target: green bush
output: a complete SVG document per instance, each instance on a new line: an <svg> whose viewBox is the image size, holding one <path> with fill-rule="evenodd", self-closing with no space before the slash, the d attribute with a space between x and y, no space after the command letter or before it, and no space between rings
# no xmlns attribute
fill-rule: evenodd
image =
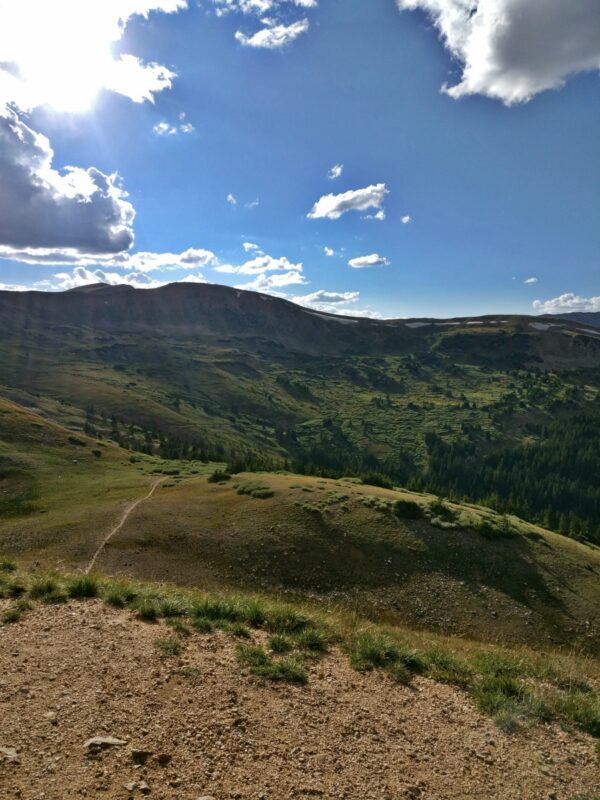
<svg viewBox="0 0 600 800"><path fill-rule="evenodd" d="M274 496L274 491L266 484L257 480L248 480L240 483L236 486L236 492L240 495L247 495L259 499L267 499Z"/></svg>
<svg viewBox="0 0 600 800"><path fill-rule="evenodd" d="M398 499L393 505L393 513L398 517L404 519L421 519L424 515L423 510L419 504L413 501Z"/></svg>
<svg viewBox="0 0 600 800"><path fill-rule="evenodd" d="M231 475L225 471L219 470L215 470L209 475L207 479L209 483L217 483L231 480Z"/></svg>

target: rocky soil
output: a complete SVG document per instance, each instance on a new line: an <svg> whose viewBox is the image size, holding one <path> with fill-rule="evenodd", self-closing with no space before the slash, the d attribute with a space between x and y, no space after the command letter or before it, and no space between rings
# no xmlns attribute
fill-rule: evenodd
<svg viewBox="0 0 600 800"><path fill-rule="evenodd" d="M155 645L156 638L168 635L165 626L145 623L96 601L34 609L18 623L0 628L0 800L66 800L76 798L183 800L416 800L463 800L470 797L491 800L570 800L583 796L592 798L600 782L600 769L591 738L548 725L507 736L475 710L470 700L455 688L417 678L412 688L396 685L384 674L362 675L352 671L343 655L335 653L314 665L308 687L263 685L241 672L235 657L235 642L223 632L191 635L181 655L165 659Z"/></svg>

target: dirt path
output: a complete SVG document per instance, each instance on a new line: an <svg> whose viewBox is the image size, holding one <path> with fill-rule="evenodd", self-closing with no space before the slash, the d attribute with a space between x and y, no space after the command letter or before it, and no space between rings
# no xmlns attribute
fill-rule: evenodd
<svg viewBox="0 0 600 800"><path fill-rule="evenodd" d="M153 484L148 494L131 503L124 511L117 525L107 534L98 547L92 557L85 570L85 574L89 574L94 567L98 558L107 544L121 529L132 512L143 502L149 499L153 494L159 484L165 480L164 477L156 480Z"/></svg>

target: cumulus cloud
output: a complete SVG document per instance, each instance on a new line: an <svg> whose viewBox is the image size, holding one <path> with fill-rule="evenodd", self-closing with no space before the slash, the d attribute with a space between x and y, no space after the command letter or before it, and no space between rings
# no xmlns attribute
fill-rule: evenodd
<svg viewBox="0 0 600 800"><path fill-rule="evenodd" d="M233 206L237 206L237 198L231 193L229 193L226 198L227 202L228 203Z"/></svg>
<svg viewBox="0 0 600 800"><path fill-rule="evenodd" d="M0 118L0 245L17 250L25 248L54 250L59 249L71 249L77 253L115 253L127 250L133 243L133 224L135 213L122 188L116 175L107 175L94 168L84 169L68 166L61 173L53 167L53 151L47 138L31 129L8 107Z"/></svg>
<svg viewBox="0 0 600 800"><path fill-rule="evenodd" d="M455 85L442 87L453 99L476 93L499 99L508 105L527 101L543 90L560 88L568 77L576 73L600 69L600 5L597 0L396 0L400 10L422 9L430 16L446 47L462 66L461 80Z"/></svg>
<svg viewBox="0 0 600 800"><path fill-rule="evenodd" d="M307 280L300 270L292 270L287 272L277 273L268 275L264 273L260 274L251 282L244 284L239 284L234 288L270 293L275 290L291 285L299 285L306 284ZM280 296L281 292L274 292Z"/></svg>
<svg viewBox="0 0 600 800"><path fill-rule="evenodd" d="M529 284L529 285L538 283L538 278L536 277L530 277L525 280L524 281L525 284Z"/></svg>
<svg viewBox="0 0 600 800"><path fill-rule="evenodd" d="M259 255L241 265L233 266L235 265L226 264L215 267L215 271L227 274L257 275L272 271L296 271L300 272L304 269L302 263L294 264L289 261L286 257L275 258L267 254Z"/></svg>
<svg viewBox="0 0 600 800"><path fill-rule="evenodd" d="M245 204L245 208L248 209L252 209L257 208L260 204L260 200L261 199L257 198L256 199Z"/></svg>
<svg viewBox="0 0 600 800"><path fill-rule="evenodd" d="M53 164L54 154L47 138L27 125L22 114L42 105L50 105L60 111L83 111L101 89L121 93L136 102L153 101L156 93L170 87L175 74L161 64L146 64L130 53L113 56L112 45L121 39L129 19L135 15L147 16L154 11L171 13L187 7L187 0L89 0L85 3L63 0L41 3L37 0L19 0L18 4L0 1L0 257L18 259L20 252L30 261L38 263L61 260L76 264L79 258L94 257L102 258L128 252L133 243L134 210L116 174L107 174L93 167L67 166L61 170Z"/></svg>
<svg viewBox="0 0 600 800"><path fill-rule="evenodd" d="M335 251L331 248L326 246L325 248L324 246L324 252L327 257L332 257L335 255Z"/></svg>
<svg viewBox="0 0 600 800"><path fill-rule="evenodd" d="M367 268L381 266L389 266L390 262L387 258L383 257L376 253L370 255L358 257L349 260L348 265L355 269Z"/></svg>
<svg viewBox="0 0 600 800"><path fill-rule="evenodd" d="M600 296L586 298L572 293L565 293L555 298L545 301L535 300L532 305L535 310L545 314L556 314L568 312L600 312Z"/></svg>
<svg viewBox="0 0 600 800"><path fill-rule="evenodd" d="M238 29L235 34L236 40L245 46L254 48L271 49L279 49L291 43L304 33L309 30L309 22L307 18L288 24L278 24L275 19L267 18L263 18L262 21L264 27L253 34L248 35Z"/></svg>
<svg viewBox="0 0 600 800"><path fill-rule="evenodd" d="M401 217L401 221L403 225L407 225L411 223L412 221L412 219L410 215L405 215Z"/></svg>
<svg viewBox="0 0 600 800"><path fill-rule="evenodd" d="M243 242L242 246L245 252L260 251L260 250L259 246L255 243L249 242Z"/></svg>
<svg viewBox="0 0 600 800"><path fill-rule="evenodd" d="M328 171L327 178L330 180L334 180L340 177L343 173L344 165L342 164L336 164Z"/></svg>
<svg viewBox="0 0 600 800"><path fill-rule="evenodd" d="M338 219L344 214L350 211L365 211L372 208L380 209L389 191L384 183L380 183L361 189L348 191L337 195L329 194L322 197L317 201L307 216L311 219L318 219L325 218L334 220Z"/></svg>
<svg viewBox="0 0 600 800"><path fill-rule="evenodd" d="M83 254L74 249L57 250L28 248L19 250L0 246L0 258L16 260L23 263L56 266L98 266L104 268L119 268L145 272L160 270L175 270L180 269L189 270L209 266L216 266L219 262L213 251L191 247L179 254L165 252L159 253L142 251L138 252Z"/></svg>
<svg viewBox="0 0 600 800"><path fill-rule="evenodd" d="M101 269L91 270L83 266L79 266L70 272L62 272L55 275L55 282L51 284L51 288L62 290L67 290L93 284L102 283L110 285L128 285L134 288L151 289L160 288L170 282L191 283L209 283L202 274L189 275L178 281L167 281L154 279L143 273L135 272L124 274L113 272L107 272Z"/></svg>
<svg viewBox="0 0 600 800"><path fill-rule="evenodd" d="M386 213L384 209L382 209L376 213L363 216L363 219L368 220L385 221L386 217Z"/></svg>
<svg viewBox="0 0 600 800"><path fill-rule="evenodd" d="M21 0L17 3L0 2L0 103L17 103L23 111L46 103L61 111L79 111L86 108L102 88L125 95L136 102L153 99L154 94L170 87L176 74L166 67L155 63L145 64L137 57L127 53L115 57L111 51L112 45L121 39L129 19L136 15L147 16L152 12L174 13L186 7L188 0L88 0L84 3L71 0L53 0L47 3L36 0Z"/></svg>

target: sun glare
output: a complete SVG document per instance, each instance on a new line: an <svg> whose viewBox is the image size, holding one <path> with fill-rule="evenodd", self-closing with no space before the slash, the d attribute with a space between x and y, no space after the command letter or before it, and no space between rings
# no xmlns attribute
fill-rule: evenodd
<svg viewBox="0 0 600 800"><path fill-rule="evenodd" d="M60 112L84 112L90 107L113 67L111 44L119 36L114 12L110 12L108 4L103 10L102 5L60 0L55 3L25 3L11 11L13 32L18 40L12 42L18 74L23 84L23 90L31 105L48 105ZM31 25L31 16L32 6L35 6L36 25Z"/></svg>

